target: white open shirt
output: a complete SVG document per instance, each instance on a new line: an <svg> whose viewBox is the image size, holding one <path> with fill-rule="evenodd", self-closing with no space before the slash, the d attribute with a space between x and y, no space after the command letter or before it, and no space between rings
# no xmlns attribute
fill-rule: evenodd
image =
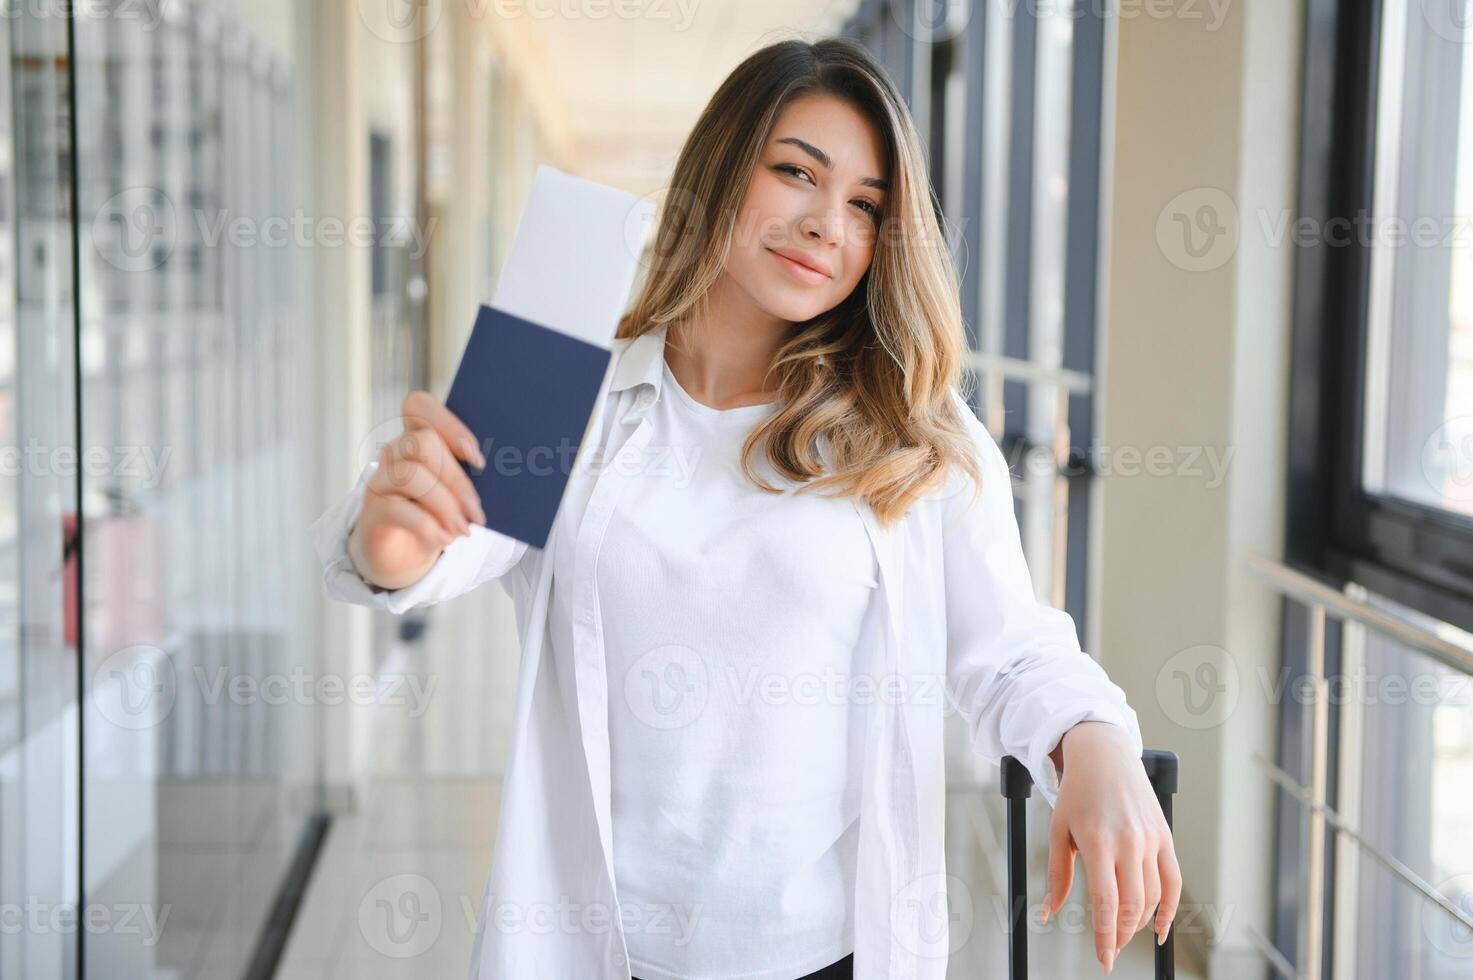
<svg viewBox="0 0 1473 980"><path fill-rule="evenodd" d="M972 505L970 481L957 469L944 488L915 502L903 520L884 530L869 506L854 500L875 552L884 602L872 603L860 634L865 662L885 664L874 692L875 713L864 750L854 921L856 980L944 980L949 944L944 852L944 712L953 706L964 719L973 749L991 763L1010 753L1023 761L1050 807L1056 802L1060 778L1048 754L1071 727L1086 719L1115 723L1143 750L1137 715L1097 662L1081 650L1071 616L1036 599L1022 551L1007 464L998 446L959 394L953 393L979 451L984 489ZM638 466L651 429L645 416L663 387L664 329L614 342L613 359L546 547L540 550L478 525L452 543L419 583L388 592L364 582L345 549L375 463L368 464L352 491L313 525L314 541L329 597L398 613L458 596L496 578L514 601L521 644L517 700L489 881L479 913L470 980L510 980L533 976L626 980L631 976L613 875L606 670L593 577L596 557L621 479L599 479L612 466ZM572 657L556 658L547 637L549 598L555 565L560 588L575 590Z"/></svg>

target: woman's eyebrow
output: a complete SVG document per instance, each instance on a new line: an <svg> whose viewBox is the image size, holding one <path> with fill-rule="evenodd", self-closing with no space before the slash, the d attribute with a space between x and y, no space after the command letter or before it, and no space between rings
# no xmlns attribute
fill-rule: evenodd
<svg viewBox="0 0 1473 980"><path fill-rule="evenodd" d="M815 159L827 169L832 170L833 165L830 156L822 150L797 137L784 137L775 141L780 144L791 144L797 146ZM874 177L867 177L860 180L862 185L876 188L882 190L888 190L889 186L887 181Z"/></svg>

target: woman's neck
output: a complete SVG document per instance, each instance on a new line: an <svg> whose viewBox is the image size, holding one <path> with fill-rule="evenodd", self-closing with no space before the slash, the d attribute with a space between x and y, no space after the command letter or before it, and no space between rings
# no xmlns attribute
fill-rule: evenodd
<svg viewBox="0 0 1473 980"><path fill-rule="evenodd" d="M762 311L736 283L723 273L707 297L704 315L682 325L678 345L667 335L665 358L683 389L702 403L722 409L769 402L777 395L776 379L767 377L775 352L791 336L792 323Z"/></svg>

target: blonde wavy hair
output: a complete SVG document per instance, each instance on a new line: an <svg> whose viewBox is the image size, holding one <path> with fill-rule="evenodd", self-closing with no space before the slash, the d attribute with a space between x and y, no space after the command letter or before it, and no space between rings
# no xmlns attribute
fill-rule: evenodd
<svg viewBox="0 0 1473 980"><path fill-rule="evenodd" d="M861 46L842 38L811 43L791 39L767 46L745 59L724 81L700 115L679 156L660 213L644 283L616 334L629 339L665 327L672 343L680 344L685 326L705 315L705 297L721 275L743 196L781 109L799 95L828 93L848 101L878 129L888 150L890 186L871 265L850 296L829 311L797 324L776 353L770 370L778 376L777 408L746 437L741 454L743 473L764 491L783 492L756 475L752 454L765 442L767 460L778 474L811 490L864 498L885 528L901 519L914 501L941 487L954 463L971 477L974 498L982 483L976 445L958 406L966 342L956 273L945 241L919 138L909 111L884 69ZM828 446L833 472L826 472L820 444Z"/></svg>

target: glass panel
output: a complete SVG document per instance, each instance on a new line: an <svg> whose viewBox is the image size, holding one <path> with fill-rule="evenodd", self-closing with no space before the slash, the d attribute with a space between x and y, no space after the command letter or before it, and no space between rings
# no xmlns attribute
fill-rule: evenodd
<svg viewBox="0 0 1473 980"><path fill-rule="evenodd" d="M1280 711L1276 763L1296 785L1308 789L1313 780L1313 702L1301 692L1308 690L1314 625L1313 610L1288 598L1283 602L1284 628L1282 669L1272 675L1271 682ZM1271 942L1286 961L1303 969L1307 937L1303 928L1310 884L1310 810L1305 803L1278 787L1274 794L1275 846L1274 861L1274 903ZM1327 794L1334 805L1345 806L1357 781L1337 786L1336 769L1337 753L1359 758L1347 733L1357 725L1354 715L1343 724L1338 746L1334 738L1341 719L1332 696L1328 721L1330 737L1328 748ZM1327 616L1324 625L1324 671L1327 678L1353 672L1354 668L1346 667L1348 643L1340 620ZM1328 866L1334 853L1333 838L1327 831L1325 857ZM1327 925L1325 936L1326 944L1332 938ZM1327 944L1324 956L1331 955Z"/></svg>
<svg viewBox="0 0 1473 980"><path fill-rule="evenodd" d="M77 607L77 543L73 285L68 46L65 19L50 2L18 5L0 20L0 231L0 443L6 455L0 470L0 693L0 904L24 917L25 928L0 928L0 977L72 978L77 969L75 915L78 902Z"/></svg>
<svg viewBox="0 0 1473 980"><path fill-rule="evenodd" d="M295 262L291 83L283 63L235 24L195 5L173 4L159 24L124 15L78 19L79 191L82 214L95 215L81 240L82 436L108 463L83 471L87 583L84 836L89 899L106 907L139 907L141 929L85 933L87 973L97 976L244 976L312 810L314 678L302 605L314 596L281 544L298 538L301 448L310 426L289 426L301 388L290 274Z"/></svg>
<svg viewBox="0 0 1473 980"><path fill-rule="evenodd" d="M410 230L416 218L411 204L414 185L411 174L396 173L396 143L390 131L370 132L369 161L370 215L375 234L369 251L371 268L372 354L371 417L376 420L397 419L405 393L424 384L417 364L419 348L409 302L414 242Z"/></svg>
<svg viewBox="0 0 1473 980"><path fill-rule="evenodd" d="M1353 728L1341 734L1359 775L1346 780L1342 807L1357 818L1362 834L1473 915L1473 841L1466 832L1473 823L1473 679L1378 636L1366 639L1364 681L1331 688L1332 703L1339 702ZM1467 976L1473 961L1473 935L1447 912L1394 878L1379 864L1358 859L1339 884L1357 903L1359 944L1355 958L1365 976L1395 975L1412 967L1415 975L1429 978Z"/></svg>
<svg viewBox="0 0 1473 980"><path fill-rule="evenodd" d="M1366 490L1473 517L1473 250L1468 237L1473 220L1473 56L1414 0L1388 0L1386 8L1375 167L1374 218L1359 233L1373 247L1363 477Z"/></svg>
<svg viewBox="0 0 1473 980"><path fill-rule="evenodd" d="M1469 930L1374 859L1361 854L1356 875L1359 882L1354 960L1343 976L1358 978L1377 978L1387 976L1412 976L1428 980L1460 980L1469 976L1469 966L1473 959L1473 943ZM1473 890L1464 884L1447 896L1467 911L1473 911Z"/></svg>

